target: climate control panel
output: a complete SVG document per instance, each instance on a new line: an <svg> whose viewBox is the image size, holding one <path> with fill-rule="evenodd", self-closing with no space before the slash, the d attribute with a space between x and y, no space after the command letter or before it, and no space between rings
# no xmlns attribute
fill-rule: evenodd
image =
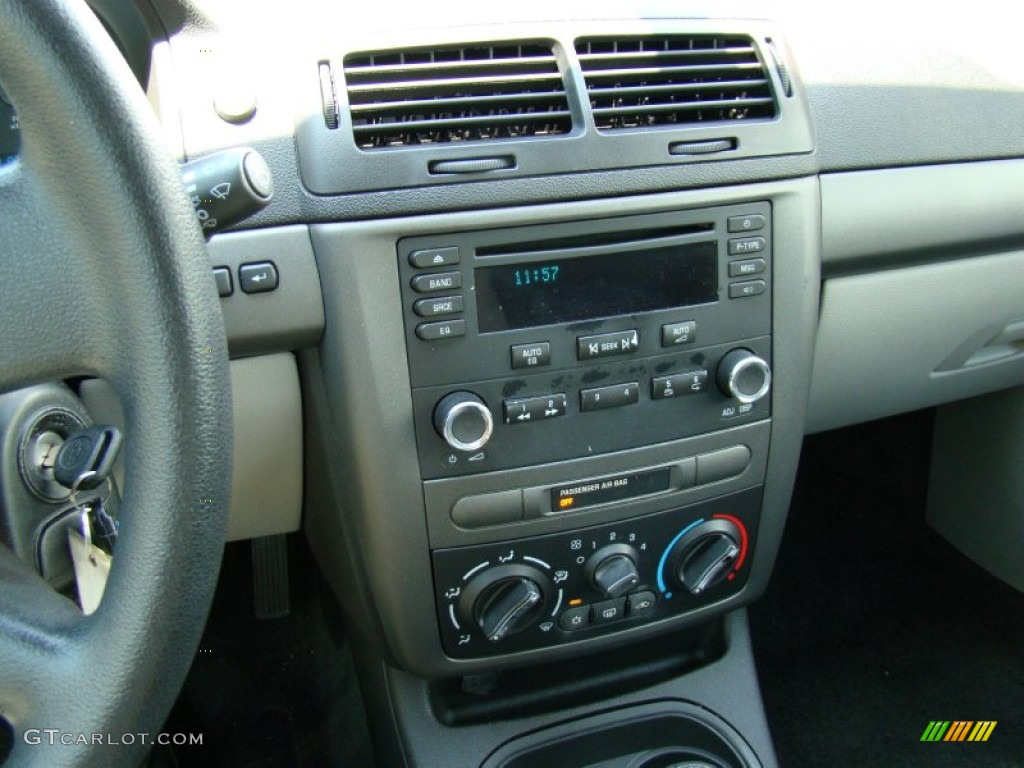
<svg viewBox="0 0 1024 768"><path fill-rule="evenodd" d="M432 551L438 617L444 651L455 659L479 658L569 643L675 617L739 592L747 581L761 503L761 488L754 488L691 506L577 530L505 542Z"/></svg>

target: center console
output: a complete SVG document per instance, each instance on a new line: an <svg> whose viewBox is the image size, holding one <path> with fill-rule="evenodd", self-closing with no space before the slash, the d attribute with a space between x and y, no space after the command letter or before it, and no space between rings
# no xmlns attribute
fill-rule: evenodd
<svg viewBox="0 0 1024 768"><path fill-rule="evenodd" d="M679 186L529 204L488 204L487 190L511 190L543 148L559 174L557 141L569 152L612 149L610 127L516 138L499 165L445 134L400 132L384 117L352 128L369 132L359 163L378 157L393 184L401 161L426 195L417 166L510 174L507 186L437 181L439 197L465 186L466 210L310 224L310 234L324 290L325 334L319 349L302 355L308 436L305 533L352 626L371 710L384 725L385 764L445 765L457 751L460 765L560 764L659 765L690 758L693 744L716 766L773 761L742 609L765 589L780 541L802 440L819 288L819 188L813 173L759 181L776 160L753 137L787 133L782 121L749 122L722 141L711 123L694 128L702 136L663 162L687 164ZM310 179L336 190L311 160L344 138L317 116L303 122L297 144ZM392 58L338 57L321 66L323 94L331 91L330 73L391 78ZM693 153L724 146L765 156L704 164ZM618 133L614 142L657 143L683 129L667 125L663 131ZM623 53L576 42L583 66ZM692 59L697 53L644 49L635 57ZM777 102L782 118L800 120L800 99ZM347 98L369 99L370 85L351 79ZM614 177L624 184L650 170L637 167ZM435 57L412 71L450 66ZM584 84L566 81L571 103ZM671 734L686 732L690 745L675 743ZM476 64L452 64L453 77ZM542 179L519 180L542 190ZM628 158L601 155L609 165Z"/></svg>

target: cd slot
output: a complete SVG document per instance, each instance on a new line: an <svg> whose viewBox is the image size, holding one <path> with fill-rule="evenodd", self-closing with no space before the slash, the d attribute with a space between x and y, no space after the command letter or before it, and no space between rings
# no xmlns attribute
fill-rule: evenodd
<svg viewBox="0 0 1024 768"><path fill-rule="evenodd" d="M643 243L650 245L649 241L715 232L714 222L620 231L597 232L543 240L538 240L514 243L503 243L476 247L476 257L502 256L515 255L519 256L544 253L556 250L569 251L576 249Z"/></svg>

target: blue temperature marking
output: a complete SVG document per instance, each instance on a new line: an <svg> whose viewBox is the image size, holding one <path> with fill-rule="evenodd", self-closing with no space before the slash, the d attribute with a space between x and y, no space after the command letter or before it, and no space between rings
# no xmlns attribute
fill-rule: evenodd
<svg viewBox="0 0 1024 768"><path fill-rule="evenodd" d="M665 596L666 600L672 598L672 593L668 592L664 579L663 573L665 564L669 553L677 542L689 531L705 520L699 519L682 530L673 538L666 548L659 562L657 572L657 581L659 589Z"/></svg>

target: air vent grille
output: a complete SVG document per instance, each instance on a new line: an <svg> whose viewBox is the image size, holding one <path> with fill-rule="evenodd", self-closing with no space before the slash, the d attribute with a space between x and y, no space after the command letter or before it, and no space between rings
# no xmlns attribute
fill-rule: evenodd
<svg viewBox="0 0 1024 768"><path fill-rule="evenodd" d="M576 50L580 60L596 125L601 131L742 120L770 119L776 115L776 106L767 72L751 39L740 35L689 35L681 36L584 38L576 41Z"/></svg>
<svg viewBox="0 0 1024 768"><path fill-rule="evenodd" d="M550 43L519 43L360 53L345 56L344 69L356 145L365 149L508 139L565 134L573 127L563 80Z"/></svg>

